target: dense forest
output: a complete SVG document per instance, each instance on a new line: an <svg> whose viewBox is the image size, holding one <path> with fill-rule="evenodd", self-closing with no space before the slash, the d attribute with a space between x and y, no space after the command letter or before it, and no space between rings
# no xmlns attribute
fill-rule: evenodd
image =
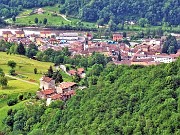
<svg viewBox="0 0 180 135"><path fill-rule="evenodd" d="M130 135L134 134L138 135L149 134L160 134L169 135L173 134L178 135L180 134L180 79L180 59L175 62L168 64L163 64L156 66L145 67L136 65L130 66L119 66L108 63L104 69L101 64L97 64L102 67L102 69L98 68L100 72L96 72L96 70L91 70L85 79L88 83L88 88L84 90L77 90L77 94L65 103L60 101L53 102L49 107L47 107L41 103L40 104L36 103L33 105L27 105L18 110L8 110L7 116L4 120L4 124L6 125L5 132L8 134L18 134L41 135L78 134L121 134ZM88 78L94 78L93 80Z"/></svg>
<svg viewBox="0 0 180 135"><path fill-rule="evenodd" d="M149 1L145 0L90 0L50 0L52 1L46 0L35 0L31 1L25 0L1 0L0 3L0 16L7 17L12 17L14 14L15 16L24 8L28 8L48 6L49 5L51 6L55 4L59 4L60 9L60 13L61 13L75 17L77 17L83 21L94 22L99 22L97 23L101 25L106 24L112 25L115 24L124 24L124 23L129 21L130 22L132 21L137 23L142 26L151 24L152 25L163 25L161 24L170 25L179 25L180 21L180 1L178 0L160 0L162 1L152 0Z"/></svg>
<svg viewBox="0 0 180 135"><path fill-rule="evenodd" d="M153 25L158 25L162 23L163 22L167 22L171 25L179 25L180 21L180 1L174 0L160 0L162 1L152 0L149 1L145 0L76 0L78 1L70 0L66 0L64 8L67 14L70 15L75 15L79 16L82 20L89 21L93 21L91 22L98 21L102 24L104 23L113 22L116 24L122 23L125 21L134 21L136 22L140 20Z"/></svg>
<svg viewBox="0 0 180 135"><path fill-rule="evenodd" d="M57 3L60 3L61 0L31 0L33 1L25 0L1 0L0 3L0 17L10 17L15 16L24 8L30 8L39 7L48 6L52 6Z"/></svg>

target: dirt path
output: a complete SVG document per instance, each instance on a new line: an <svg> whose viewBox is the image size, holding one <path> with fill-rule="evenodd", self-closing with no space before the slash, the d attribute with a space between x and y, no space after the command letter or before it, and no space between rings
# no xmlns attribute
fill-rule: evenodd
<svg viewBox="0 0 180 135"><path fill-rule="evenodd" d="M32 82L18 78L7 74L5 76L18 80L23 82L35 85L39 86L38 85L40 84L33 82Z"/></svg>
<svg viewBox="0 0 180 135"><path fill-rule="evenodd" d="M55 13L59 16L60 16L65 20L69 22L72 22L66 18L66 15L61 14L57 13ZM49 11L50 13L54 13L55 12Z"/></svg>

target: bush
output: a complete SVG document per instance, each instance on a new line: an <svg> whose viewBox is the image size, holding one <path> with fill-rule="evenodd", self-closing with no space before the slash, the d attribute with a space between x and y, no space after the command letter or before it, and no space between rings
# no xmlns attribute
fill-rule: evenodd
<svg viewBox="0 0 180 135"><path fill-rule="evenodd" d="M18 99L22 101L24 97L23 94L20 94L18 97Z"/></svg>
<svg viewBox="0 0 180 135"><path fill-rule="evenodd" d="M12 70L9 70L9 74L13 76L17 75L16 74L14 69L10 69Z"/></svg>
<svg viewBox="0 0 180 135"><path fill-rule="evenodd" d="M13 106L13 105L17 104L18 100L16 99L10 99L7 103L8 106Z"/></svg>

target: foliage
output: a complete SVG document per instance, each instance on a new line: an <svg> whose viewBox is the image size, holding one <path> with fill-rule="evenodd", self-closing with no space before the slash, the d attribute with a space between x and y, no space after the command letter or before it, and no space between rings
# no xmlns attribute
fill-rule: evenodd
<svg viewBox="0 0 180 135"><path fill-rule="evenodd" d="M16 62L15 62L11 60L9 61L7 62L9 63L7 63L9 67L11 67L13 70L16 66Z"/></svg>
<svg viewBox="0 0 180 135"><path fill-rule="evenodd" d="M17 104L18 100L16 99L10 99L7 103L8 106L13 106L13 105Z"/></svg>
<svg viewBox="0 0 180 135"><path fill-rule="evenodd" d="M20 43L17 48L17 53L21 55L25 55L26 51L24 46L20 41Z"/></svg>
<svg viewBox="0 0 180 135"><path fill-rule="evenodd" d="M126 21L131 21L138 22L139 19L139 24L144 27L145 25L149 23L153 25L157 25L162 23L163 22L167 22L171 25L179 25L180 20L179 9L180 3L175 0L163 0L161 1L151 0L151 2L148 2L144 0L141 1L137 0L133 1L129 0L128 1L120 0L105 0L97 1L93 0L87 1L82 1L66 0L65 3L65 8L66 14L70 15L77 16L83 20L88 21L95 22L99 19L98 24L102 24L106 23L106 24L111 20L116 24L123 23Z"/></svg>
<svg viewBox="0 0 180 135"><path fill-rule="evenodd" d="M174 36L170 35L166 38L166 39L163 45L162 52L165 53L171 54L175 54L180 47L177 42L176 38Z"/></svg>
<svg viewBox="0 0 180 135"><path fill-rule="evenodd" d="M99 73L89 74L90 77L96 78L96 83L88 88L84 90L77 90L76 95L66 102L65 105L59 101L55 102L44 110L37 114L37 106L32 106L32 108L26 108L18 111L11 117L7 116L5 124L12 127L16 132L18 126L21 132L29 133L31 134L35 132L39 133L37 129L43 129L43 133L48 135L61 133L62 134L165 134L163 133L172 134L179 134L179 125L180 119L179 110L180 112L179 103L180 93L179 89L180 83L179 73L180 73L179 67L180 63L180 59L175 62L168 64L164 64L157 66L144 67L142 66L120 66L109 64ZM96 69L98 65L93 67ZM26 123L26 125L22 125L22 123ZM37 121L36 118L40 118Z"/></svg>

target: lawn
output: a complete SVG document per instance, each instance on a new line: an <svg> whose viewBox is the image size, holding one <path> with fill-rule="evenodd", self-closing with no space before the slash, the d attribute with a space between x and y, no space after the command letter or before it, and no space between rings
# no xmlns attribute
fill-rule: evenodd
<svg viewBox="0 0 180 135"><path fill-rule="evenodd" d="M48 25L52 26L50 25L61 26L63 22L63 24L67 24L70 23L60 16L55 16L51 14L53 13L47 12L43 14L35 14L24 17L17 18L16 20L16 24L22 24L33 25L35 24L34 19L35 21L35 17L36 19L37 17L39 22L43 22L44 18L47 18L47 25Z"/></svg>

